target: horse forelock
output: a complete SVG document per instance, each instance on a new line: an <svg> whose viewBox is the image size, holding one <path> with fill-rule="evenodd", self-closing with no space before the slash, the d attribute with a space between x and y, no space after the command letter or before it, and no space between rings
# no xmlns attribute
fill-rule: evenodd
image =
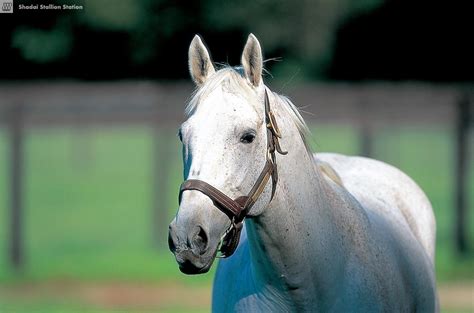
<svg viewBox="0 0 474 313"><path fill-rule="evenodd" d="M226 66L211 75L205 83L194 91L189 102L185 110L186 117L190 117L196 110L201 102L213 91L220 87L225 87L226 91L233 91L234 93L241 92L250 93L251 91L243 76L243 69L240 67L234 67Z"/></svg>
<svg viewBox="0 0 474 313"><path fill-rule="evenodd" d="M213 91L219 87L224 88L226 92L246 95L250 98L256 95L245 78L245 74L242 67L237 67L225 66L211 75L205 83L194 91L188 104L186 107L185 112L186 118L190 117L196 110L201 102ZM311 133L299 110L288 97L276 93L265 87L273 96L271 101L278 102L278 105L272 105L272 110L279 110L283 108L284 112L281 112L281 116L288 118L293 122L297 129L308 153L311 154L311 150L309 140Z"/></svg>

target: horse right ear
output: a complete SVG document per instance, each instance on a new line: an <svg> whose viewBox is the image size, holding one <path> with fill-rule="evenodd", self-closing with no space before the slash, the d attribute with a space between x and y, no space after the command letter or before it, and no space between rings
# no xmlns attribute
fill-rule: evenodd
<svg viewBox="0 0 474 313"><path fill-rule="evenodd" d="M188 62L190 74L192 79L197 86L201 86L207 79L211 75L215 72L209 53L207 49L198 35L195 35L190 45L188 53Z"/></svg>
<svg viewBox="0 0 474 313"><path fill-rule="evenodd" d="M241 58L241 62L245 72L245 74L250 83L255 87L258 87L262 81L262 75L263 63L262 50L259 42L256 37L250 33Z"/></svg>

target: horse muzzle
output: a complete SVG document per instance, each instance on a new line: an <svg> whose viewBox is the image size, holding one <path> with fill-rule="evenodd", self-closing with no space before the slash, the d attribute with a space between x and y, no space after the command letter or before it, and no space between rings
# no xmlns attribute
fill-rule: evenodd
<svg viewBox="0 0 474 313"><path fill-rule="evenodd" d="M185 274L199 274L208 272L215 258L217 249L210 249L209 240L208 232L203 227L199 226L194 227L192 232L188 234L179 231L174 220L169 227L169 232L168 243L170 251L174 254L180 270Z"/></svg>

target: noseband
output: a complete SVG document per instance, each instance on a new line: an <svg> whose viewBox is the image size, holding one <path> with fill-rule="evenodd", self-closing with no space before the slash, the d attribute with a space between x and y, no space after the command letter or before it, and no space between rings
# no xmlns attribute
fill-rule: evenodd
<svg viewBox="0 0 474 313"><path fill-rule="evenodd" d="M222 237L221 243L218 249L221 253L220 257L226 258L233 254L239 243L241 231L243 226L243 221L252 207L261 195L270 177L272 178L272 186L271 201L275 193L278 177L275 152L285 155L288 153L281 150L279 142L281 134L270 106L267 90L265 88L264 104L265 102L265 120L267 131L267 145L266 162L264 167L258 178L250 191L246 196L242 196L232 199L218 189L207 183L201 180L193 179L189 179L183 182L180 188L179 197L181 203L182 193L187 190L196 190L201 192L207 196L213 201L214 205L230 218L231 224Z"/></svg>

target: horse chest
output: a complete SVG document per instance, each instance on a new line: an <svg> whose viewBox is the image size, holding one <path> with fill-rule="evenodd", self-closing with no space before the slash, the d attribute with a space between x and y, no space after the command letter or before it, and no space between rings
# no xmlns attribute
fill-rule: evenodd
<svg viewBox="0 0 474 313"><path fill-rule="evenodd" d="M312 307L315 297L311 296L312 292L291 283L286 283L286 277L276 277L271 281L262 278L250 262L249 248L244 233L244 240L231 258L222 260L218 267L214 281L212 306L213 312L275 312L306 311L303 309Z"/></svg>

